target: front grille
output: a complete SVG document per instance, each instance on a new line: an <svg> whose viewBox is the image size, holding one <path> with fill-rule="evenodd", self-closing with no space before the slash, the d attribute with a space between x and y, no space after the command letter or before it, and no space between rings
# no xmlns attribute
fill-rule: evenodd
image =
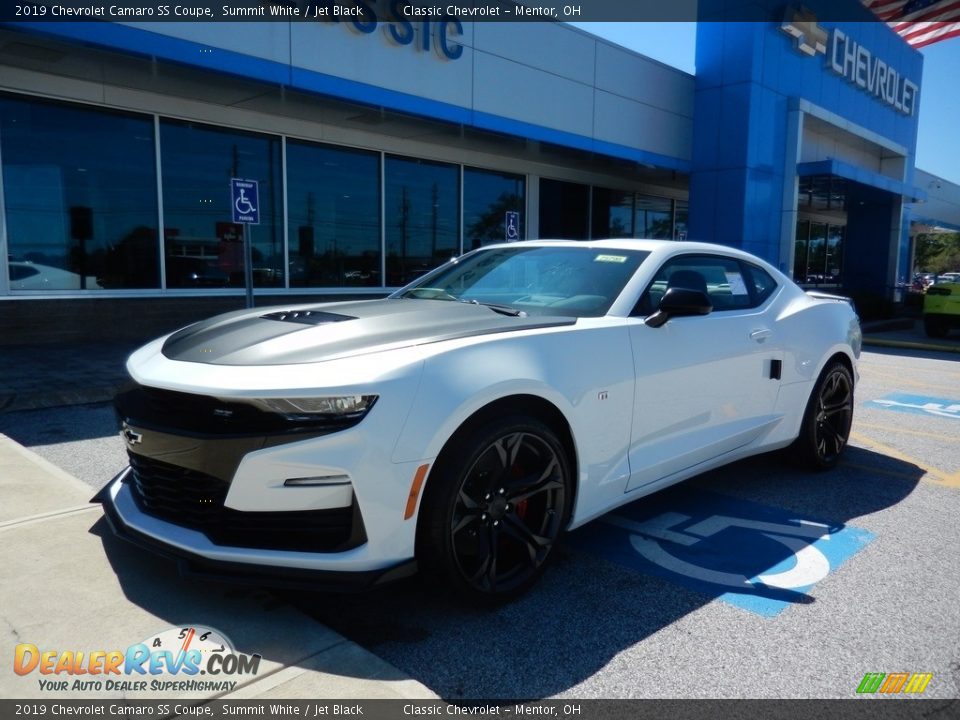
<svg viewBox="0 0 960 720"><path fill-rule="evenodd" d="M202 532L215 544L225 546L320 552L338 552L359 546L366 541L362 519L354 502L351 507L320 510L281 512L246 512L223 507L230 484L212 476L128 452L132 472L127 479L139 509L146 514L181 526Z"/></svg>
<svg viewBox="0 0 960 720"><path fill-rule="evenodd" d="M314 418L290 418L281 414L265 411L248 402L220 399L215 397L156 388L131 383L118 393L115 399L116 410L121 420L137 426L177 434L198 437L237 437L259 435L285 435L301 433L321 435L349 428L360 422L362 415L338 417L318 416Z"/></svg>

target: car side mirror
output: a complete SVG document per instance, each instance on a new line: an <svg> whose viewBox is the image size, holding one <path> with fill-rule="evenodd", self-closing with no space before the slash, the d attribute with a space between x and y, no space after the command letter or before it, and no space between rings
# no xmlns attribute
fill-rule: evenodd
<svg viewBox="0 0 960 720"><path fill-rule="evenodd" d="M707 294L701 291L678 287L667 289L660 302L657 310L645 319L645 324L654 328L658 328L665 324L670 318L677 317L707 315L713 310L712 304Z"/></svg>

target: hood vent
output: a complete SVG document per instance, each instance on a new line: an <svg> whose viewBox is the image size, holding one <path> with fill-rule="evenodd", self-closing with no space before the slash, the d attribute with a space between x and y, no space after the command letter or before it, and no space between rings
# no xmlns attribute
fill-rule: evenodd
<svg viewBox="0 0 960 720"><path fill-rule="evenodd" d="M320 311L310 310L291 310L287 311L279 311L259 316L263 319L274 320L284 322L291 322L309 325L319 325L350 320L356 320L356 317Z"/></svg>

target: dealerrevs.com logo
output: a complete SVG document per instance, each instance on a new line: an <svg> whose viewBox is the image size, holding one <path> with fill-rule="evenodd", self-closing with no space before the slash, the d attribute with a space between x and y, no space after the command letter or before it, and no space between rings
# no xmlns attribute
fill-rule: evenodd
<svg viewBox="0 0 960 720"><path fill-rule="evenodd" d="M170 628L121 650L63 650L42 648L30 643L17 644L14 656L14 672L21 676L36 675L40 691L83 691L137 692L152 691L168 693L197 692L225 692L233 690L240 680L256 676L262 656L237 652L226 636L212 628L196 625Z"/></svg>

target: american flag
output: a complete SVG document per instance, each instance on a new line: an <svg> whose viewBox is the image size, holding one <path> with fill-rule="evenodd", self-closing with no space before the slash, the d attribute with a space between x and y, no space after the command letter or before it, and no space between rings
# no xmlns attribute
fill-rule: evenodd
<svg viewBox="0 0 960 720"><path fill-rule="evenodd" d="M918 48L942 40L960 35L960 0L862 0L863 4L872 11L879 19L884 21L912 46Z"/></svg>

